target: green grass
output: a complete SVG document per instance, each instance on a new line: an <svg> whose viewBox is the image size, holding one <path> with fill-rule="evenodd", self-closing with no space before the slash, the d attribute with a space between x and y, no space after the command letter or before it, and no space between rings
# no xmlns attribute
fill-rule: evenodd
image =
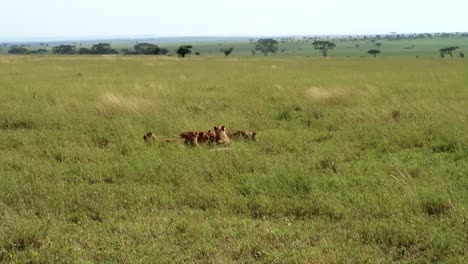
<svg viewBox="0 0 468 264"><path fill-rule="evenodd" d="M207 57L180 59L163 57L83 56L2 56L0 60L0 262L11 263L37 262L92 263L172 263L176 262L229 263L343 263L381 262L424 263L432 262L461 263L467 262L468 226L468 116L467 61L461 60L395 58L371 58L231 57ZM179 143L146 145L141 138L146 131L153 131L160 138L177 136L180 132L193 129L204 130L223 124L229 129L245 129L258 131L258 142L234 142L228 147L189 147Z"/></svg>

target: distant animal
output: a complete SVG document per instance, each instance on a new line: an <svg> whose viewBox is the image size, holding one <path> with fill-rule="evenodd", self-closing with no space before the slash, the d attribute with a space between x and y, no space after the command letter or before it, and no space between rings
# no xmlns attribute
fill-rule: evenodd
<svg viewBox="0 0 468 264"><path fill-rule="evenodd" d="M246 140L256 141L256 134L257 134L254 130L253 132L242 130L240 130L232 134L232 138L236 138L237 139L242 138Z"/></svg>
<svg viewBox="0 0 468 264"><path fill-rule="evenodd" d="M179 135L180 137L180 138L184 139L184 143L188 145L189 144L193 145L197 145L198 144L199 132L197 131L186 131L188 132L184 132Z"/></svg>
<svg viewBox="0 0 468 264"><path fill-rule="evenodd" d="M208 130L208 132L206 133L209 139L209 143L214 143L216 140L216 134L211 131L212 130Z"/></svg>
<svg viewBox="0 0 468 264"><path fill-rule="evenodd" d="M206 131L208 132L199 132L197 140L197 142L201 144L206 143L210 143L214 142L215 138L215 134L211 132L211 130Z"/></svg>
<svg viewBox="0 0 468 264"><path fill-rule="evenodd" d="M219 144L229 144L230 142L230 140L227 134L226 128L224 125L220 127L214 127L215 133L215 142Z"/></svg>
<svg viewBox="0 0 468 264"><path fill-rule="evenodd" d="M156 141L156 137L154 133L150 132L147 132L143 137L144 141L147 143L152 143Z"/></svg>

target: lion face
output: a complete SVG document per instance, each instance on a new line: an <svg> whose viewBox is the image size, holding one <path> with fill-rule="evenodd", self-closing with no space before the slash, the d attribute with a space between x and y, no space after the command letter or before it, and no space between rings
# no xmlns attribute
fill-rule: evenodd
<svg viewBox="0 0 468 264"><path fill-rule="evenodd" d="M150 132L147 132L143 137L144 141L147 143L151 143L156 141L156 135L155 137L154 133Z"/></svg>
<svg viewBox="0 0 468 264"><path fill-rule="evenodd" d="M220 127L214 127L215 133L215 141L220 144L226 144L230 143L229 136L228 138L226 128L224 125Z"/></svg>

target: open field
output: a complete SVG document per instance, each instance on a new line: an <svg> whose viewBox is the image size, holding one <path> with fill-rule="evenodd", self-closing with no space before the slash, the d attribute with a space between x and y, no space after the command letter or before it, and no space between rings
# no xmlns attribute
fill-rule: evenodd
<svg viewBox="0 0 468 264"><path fill-rule="evenodd" d="M456 36L451 37L439 37L420 39L402 39L398 40L378 39L374 39L370 37L366 39L326 39L335 42L337 47L330 51L329 57L369 57L368 50L377 48L383 52L377 57L397 57L416 58L417 55L421 58L440 58L439 49L452 46L459 46L459 49L455 51L453 55L458 58L459 52L468 53L468 37ZM147 41L168 49L173 56L177 48L181 45L185 45L189 44L193 45L193 53L198 52L203 56L215 56L220 57L225 55L219 50L223 49L234 48L232 56L252 56L252 50L255 50L255 43L247 41L232 41L228 40L224 41L210 42L184 42L158 43L157 40L147 40ZM278 51L270 56L281 56L286 57L297 56L322 57L321 53L312 46L314 40L306 39L295 39L292 41L280 42L278 46ZM112 43L112 47L120 51L123 49L131 49L139 40L127 40L127 42L114 42L108 40L107 42ZM44 48L51 51L52 47L59 44L49 43L48 46L40 46L36 43L26 47L31 50ZM79 48L83 47L90 48L93 44L77 42L67 43L75 45ZM0 54L8 54L9 46L0 46ZM260 51L256 51L255 56L263 56ZM374 44L378 42L382 44L379 48Z"/></svg>
<svg viewBox="0 0 468 264"><path fill-rule="evenodd" d="M371 58L239 57L193 57L189 58L114 56L0 56L0 262L11 263L171 263L188 262L211 263L352 263L429 262L466 263L468 258L468 60L455 59ZM223 124L229 129L245 129L258 131L257 142L234 142L228 147L188 146L178 143L146 145L141 138L146 131L154 131L158 137L176 137L180 132L193 129L204 130Z"/></svg>

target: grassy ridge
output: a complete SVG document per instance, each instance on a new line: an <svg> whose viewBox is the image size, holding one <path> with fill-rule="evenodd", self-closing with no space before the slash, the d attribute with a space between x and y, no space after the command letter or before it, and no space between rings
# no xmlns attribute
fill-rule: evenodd
<svg viewBox="0 0 468 264"><path fill-rule="evenodd" d="M465 262L467 243L468 155L467 66L464 60L369 59L253 58L193 58L187 59L135 57L5 57L0 59L0 262L42 261L83 262L281 262ZM174 137L180 132L191 129L205 130L221 123L232 129L248 129L258 131L258 142L234 142L229 148L189 147L178 144L144 145L142 135L153 130L158 137Z"/></svg>

